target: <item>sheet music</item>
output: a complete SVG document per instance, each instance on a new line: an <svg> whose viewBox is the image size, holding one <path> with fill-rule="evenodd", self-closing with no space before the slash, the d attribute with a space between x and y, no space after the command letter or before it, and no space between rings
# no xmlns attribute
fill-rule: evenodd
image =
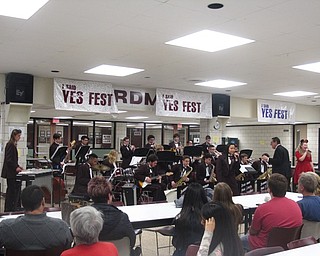
<svg viewBox="0 0 320 256"><path fill-rule="evenodd" d="M135 166L139 163L140 163L143 158L144 157L133 156L129 165L130 166Z"/></svg>

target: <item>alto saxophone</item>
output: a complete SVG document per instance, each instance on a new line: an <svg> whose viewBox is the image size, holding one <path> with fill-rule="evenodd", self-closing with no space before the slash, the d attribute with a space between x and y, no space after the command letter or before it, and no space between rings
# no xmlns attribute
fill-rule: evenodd
<svg viewBox="0 0 320 256"><path fill-rule="evenodd" d="M211 173L209 178L209 182L212 183L216 183L217 181L216 176L214 170L215 168L213 164L212 167Z"/></svg>
<svg viewBox="0 0 320 256"><path fill-rule="evenodd" d="M272 169L270 168L268 168L267 171L260 175L257 179L258 180L266 180L270 178L268 177L270 177L272 173Z"/></svg>
<svg viewBox="0 0 320 256"><path fill-rule="evenodd" d="M188 177L189 175L193 170L193 169L191 166L190 169L186 174L182 176L176 184L176 187L182 186L185 182L185 177Z"/></svg>

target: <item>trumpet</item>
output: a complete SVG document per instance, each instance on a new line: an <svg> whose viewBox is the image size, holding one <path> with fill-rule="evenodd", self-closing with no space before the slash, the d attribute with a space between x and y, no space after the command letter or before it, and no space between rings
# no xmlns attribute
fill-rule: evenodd
<svg viewBox="0 0 320 256"><path fill-rule="evenodd" d="M186 174L182 176L176 184L176 187L178 187L184 184L185 182L185 178L188 177L193 170L193 169L192 167L188 166L190 169Z"/></svg>

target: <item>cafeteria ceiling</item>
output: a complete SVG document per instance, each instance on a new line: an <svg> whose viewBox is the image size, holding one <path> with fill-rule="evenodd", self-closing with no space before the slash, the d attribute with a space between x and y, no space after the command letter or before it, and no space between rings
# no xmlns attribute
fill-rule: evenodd
<svg viewBox="0 0 320 256"><path fill-rule="evenodd" d="M223 93L235 97L251 99L261 98L310 105L320 105L320 98L312 96L289 98L272 95L279 92L301 90L320 93L319 81L320 74L292 68L293 66L320 61L320 0L230 0L218 1L196 0L51 0L28 20L0 16L0 73L18 72L31 74L35 76L51 78L58 77L73 79L109 82L116 87L155 88L164 88L211 93ZM212 53L169 45L164 42L205 29L220 32L255 40L255 42ZM193 122L198 120L154 117L154 113L144 113L133 111L113 116L52 110L52 106L34 106L34 117L70 116L80 119L95 119L124 120L126 116L139 115L148 115L150 120L162 120L166 122ZM96 75L84 73L84 71L102 64L141 68L143 72L123 77ZM214 79L223 79L243 82L248 84L242 86L230 88L230 90L196 86L194 81L205 81ZM208 4L219 2L225 5L222 9L215 10L209 9ZM243 123L248 123L256 121L249 119ZM51 73L57 69L60 73Z"/></svg>

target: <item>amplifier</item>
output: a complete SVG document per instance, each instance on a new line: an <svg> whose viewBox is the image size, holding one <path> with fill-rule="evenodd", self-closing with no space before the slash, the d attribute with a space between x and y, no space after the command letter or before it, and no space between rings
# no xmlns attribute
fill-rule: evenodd
<svg viewBox="0 0 320 256"><path fill-rule="evenodd" d="M123 199L124 205L137 205L137 186L135 184L131 183L128 183L122 186Z"/></svg>

